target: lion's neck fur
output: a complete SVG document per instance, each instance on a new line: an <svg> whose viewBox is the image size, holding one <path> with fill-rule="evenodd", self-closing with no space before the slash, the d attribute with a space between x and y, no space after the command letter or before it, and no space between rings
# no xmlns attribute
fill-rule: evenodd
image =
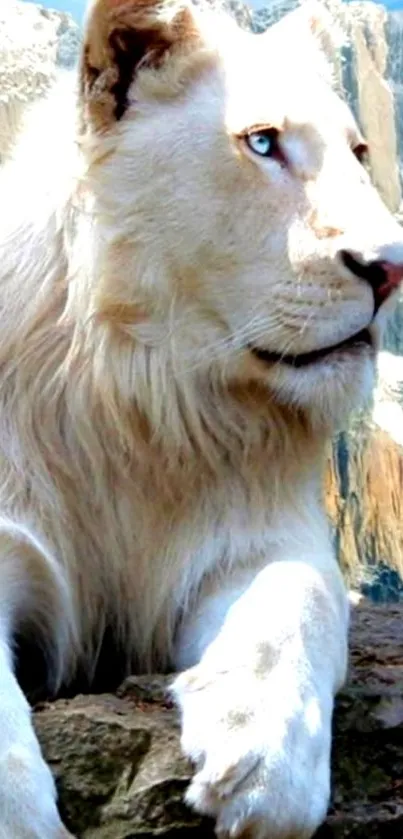
<svg viewBox="0 0 403 839"><path fill-rule="evenodd" d="M139 660L147 663L155 644L163 665L167 662L179 607L195 594L204 576L211 574L217 563L243 562L268 550L269 541L279 542L292 527L309 529L318 515L321 471L327 436L318 432L301 412L277 403L263 387L229 384L215 376L212 367L181 378L177 373L171 350L162 342L133 341L131 333L97 314L91 263L97 235L96 225L80 216L79 197L83 182L60 202L59 195L28 203L24 222L8 225L1 274L0 371L1 503L11 520L19 520L32 529L72 577L77 621L81 621L83 637L90 638L88 654L93 658L95 638L111 622L123 639L134 639ZM151 562L160 564L154 587L146 570ZM85 576L79 569L84 555L87 569Z"/></svg>

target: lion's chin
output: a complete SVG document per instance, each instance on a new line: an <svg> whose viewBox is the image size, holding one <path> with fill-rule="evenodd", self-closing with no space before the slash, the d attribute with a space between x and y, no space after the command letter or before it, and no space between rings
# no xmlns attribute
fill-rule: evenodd
<svg viewBox="0 0 403 839"><path fill-rule="evenodd" d="M363 345L340 349L313 363L298 367L282 363L269 367L265 370L266 380L272 393L281 401L298 409L302 409L310 418L314 425L331 434L346 428L352 414L369 404L375 381L375 366L376 352L372 346Z"/></svg>

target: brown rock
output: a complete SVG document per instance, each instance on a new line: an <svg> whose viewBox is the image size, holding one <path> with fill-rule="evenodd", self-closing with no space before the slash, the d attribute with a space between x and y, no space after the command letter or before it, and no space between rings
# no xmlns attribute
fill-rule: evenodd
<svg viewBox="0 0 403 839"><path fill-rule="evenodd" d="M121 686L116 695L83 696L38 706L35 715L35 725L46 756L57 779L61 810L68 826L81 839L150 839L158 836L170 839L200 838L211 839L214 835L212 823L193 814L183 803L183 794L191 774L191 768L181 755L177 714L166 695L169 677L132 677ZM317 834L318 839L403 839L403 606L378 607L362 602L354 610L351 638L351 670L349 682L338 700L334 729L332 806L327 821Z"/></svg>

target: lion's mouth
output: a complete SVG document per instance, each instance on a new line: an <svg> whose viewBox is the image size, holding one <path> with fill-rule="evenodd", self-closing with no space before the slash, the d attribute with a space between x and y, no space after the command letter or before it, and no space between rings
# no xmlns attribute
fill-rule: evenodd
<svg viewBox="0 0 403 839"><path fill-rule="evenodd" d="M278 353L249 345L249 348L255 357L266 363L272 363L279 362L290 365L297 368L309 365L340 351L347 350L353 350L364 346L373 348L373 339L368 329L364 329L351 337L331 346L295 355Z"/></svg>

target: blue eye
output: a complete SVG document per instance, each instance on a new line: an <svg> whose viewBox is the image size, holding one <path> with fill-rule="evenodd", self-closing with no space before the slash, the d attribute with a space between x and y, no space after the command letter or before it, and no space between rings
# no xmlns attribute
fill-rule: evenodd
<svg viewBox="0 0 403 839"><path fill-rule="evenodd" d="M270 128L249 132L245 137L246 142L251 150L256 154L263 157L271 157L279 155L278 136L278 130Z"/></svg>
<svg viewBox="0 0 403 839"><path fill-rule="evenodd" d="M271 154L273 145L271 137L267 136L266 134L260 133L256 133L248 136L247 140L248 144L252 151L262 156L267 156Z"/></svg>

